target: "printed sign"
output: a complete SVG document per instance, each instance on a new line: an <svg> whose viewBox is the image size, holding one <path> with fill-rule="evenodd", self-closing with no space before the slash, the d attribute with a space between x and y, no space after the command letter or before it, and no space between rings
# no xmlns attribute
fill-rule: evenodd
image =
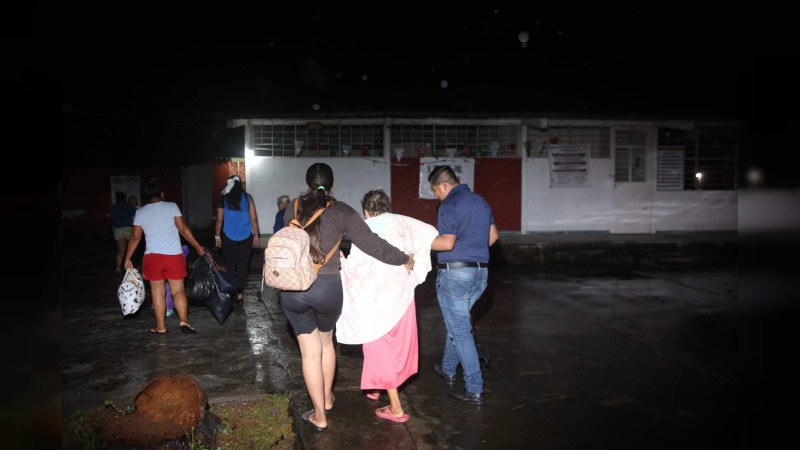
<svg viewBox="0 0 800 450"><path fill-rule="evenodd" d="M661 147L658 149L657 168L657 190L662 191L680 191L684 190L685 163L685 151L684 147Z"/></svg>
<svg viewBox="0 0 800 450"><path fill-rule="evenodd" d="M467 184L470 189L474 192L474 159L470 158L443 158L439 159L430 157L420 158L419 198L424 199L436 199L432 192L428 178L429 174L438 166L445 165L450 166L458 177L461 184Z"/></svg>
<svg viewBox="0 0 800 450"><path fill-rule="evenodd" d="M550 144L549 149L550 171L550 188L582 188L591 187L590 178L589 174L591 150L589 143L580 145L562 145Z"/></svg>

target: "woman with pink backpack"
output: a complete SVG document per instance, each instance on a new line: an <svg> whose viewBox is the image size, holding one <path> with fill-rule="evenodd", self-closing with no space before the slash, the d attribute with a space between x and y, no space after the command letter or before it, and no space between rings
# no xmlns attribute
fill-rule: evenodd
<svg viewBox="0 0 800 450"><path fill-rule="evenodd" d="M303 413L303 419L315 431L327 430L327 415L332 412L335 399L332 391L336 365L336 357L333 342L333 329L342 310L343 290L340 274L341 265L338 251L330 252L346 233L352 242L367 254L387 264L399 266L404 265L409 272L414 266L413 256L405 254L372 232L358 212L344 202L336 202L330 195L334 182L333 172L329 164L315 163L309 167L306 173L307 192L291 202L284 217L284 224L288 224L295 218L302 227L317 212L322 209L322 214L305 228L310 238L310 251L313 262L323 264L316 279L309 289L304 291L281 291L281 305L297 337L302 359L303 376L314 409ZM297 202L297 218L293 202Z"/></svg>

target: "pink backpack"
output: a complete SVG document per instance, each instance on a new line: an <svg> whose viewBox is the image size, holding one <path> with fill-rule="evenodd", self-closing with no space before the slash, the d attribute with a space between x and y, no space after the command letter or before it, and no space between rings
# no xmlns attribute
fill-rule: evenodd
<svg viewBox="0 0 800 450"><path fill-rule="evenodd" d="M265 251L264 282L270 287L288 291L304 291L310 288L316 279L319 269L329 261L334 251L338 250L341 238L326 256L321 264L314 263L310 255L310 238L304 228L318 218L331 203L320 209L302 226L296 218L297 214L298 199L295 199L295 217L289 222L288 226L282 228L269 238Z"/></svg>

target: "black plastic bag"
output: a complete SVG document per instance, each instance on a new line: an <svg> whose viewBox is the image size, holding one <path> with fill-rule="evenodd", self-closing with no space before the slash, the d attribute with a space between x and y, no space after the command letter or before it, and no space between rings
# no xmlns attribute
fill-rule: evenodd
<svg viewBox="0 0 800 450"><path fill-rule="evenodd" d="M214 294L207 299L207 306L213 317L217 320L220 325L222 325L230 313L231 307L231 295L229 292L221 291L216 287L216 280L214 280L215 290Z"/></svg>
<svg viewBox="0 0 800 450"><path fill-rule="evenodd" d="M213 267L213 263L210 259L210 255L208 253L199 256L193 264L189 274L186 286L186 294L189 299L194 300L205 301L215 295L217 290L214 278Z"/></svg>
<svg viewBox="0 0 800 450"><path fill-rule="evenodd" d="M213 273L218 291L226 293L233 294L235 289L233 280L231 275L227 273L226 269L222 268L212 260L213 268Z"/></svg>

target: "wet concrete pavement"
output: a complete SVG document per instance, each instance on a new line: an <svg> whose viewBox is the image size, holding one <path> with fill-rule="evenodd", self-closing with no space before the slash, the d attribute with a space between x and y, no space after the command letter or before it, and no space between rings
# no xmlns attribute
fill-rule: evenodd
<svg viewBox="0 0 800 450"><path fill-rule="evenodd" d="M298 444L306 448L621 448L730 447L737 443L737 401L740 369L737 351L737 269L728 263L666 270L616 265L542 267L503 264L490 271L490 286L473 311L478 351L489 359L483 366L487 404L478 407L454 401L446 395L447 385L431 371L443 351L445 328L435 296L434 273L416 291L420 349L420 371L401 388L400 397L411 420L403 425L376 418L374 409L389 402L384 393L378 402L367 399L360 389L361 346L337 345L338 365L335 386L336 403L326 433L314 432L303 424L299 414L312 408L303 385L298 347L280 307L278 294L267 287L262 293L258 259L255 255L243 306L235 307L224 325L219 325L203 305L190 305L189 318L198 335L181 335L176 315L167 319L168 335L156 336L148 331L154 320L147 304L136 317L122 318L115 293L120 278L106 269L106 248L96 241L80 241L72 250L65 244L64 256L73 254L80 264L64 264L62 342L62 408L65 416L75 409L90 410L111 399L117 406L129 406L145 382L161 375L186 374L196 378L214 404L259 397L266 393L291 392L290 413L294 417ZM460 371L456 387L463 386Z"/></svg>

